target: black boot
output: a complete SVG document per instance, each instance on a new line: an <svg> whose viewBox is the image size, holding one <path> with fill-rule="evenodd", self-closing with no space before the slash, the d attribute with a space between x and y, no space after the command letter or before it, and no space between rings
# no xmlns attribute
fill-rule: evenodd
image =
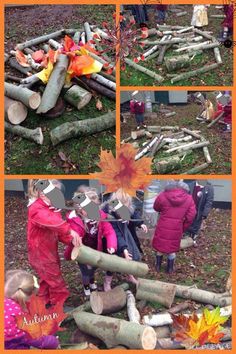
<svg viewBox="0 0 236 354"><path fill-rule="evenodd" d="M173 273L174 269L174 263L175 259L170 259L172 260L168 259L167 262L167 267L166 272L170 274L171 273Z"/></svg>
<svg viewBox="0 0 236 354"><path fill-rule="evenodd" d="M161 268L161 265L163 257L162 255L157 255L156 258L156 268L157 272L160 272Z"/></svg>

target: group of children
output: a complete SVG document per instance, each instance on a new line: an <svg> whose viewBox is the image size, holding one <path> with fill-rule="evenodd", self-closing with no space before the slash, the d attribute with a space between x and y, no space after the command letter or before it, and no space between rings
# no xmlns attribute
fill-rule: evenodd
<svg viewBox="0 0 236 354"><path fill-rule="evenodd" d="M74 210L69 211L64 220L60 211L52 206L50 201L43 193L38 191L35 187L36 180L29 180L28 226L27 231L28 253L29 262L39 279L39 289L37 289L37 283L32 275L22 270L8 271L6 275L4 312L5 320L5 348L10 349L26 349L32 347L54 349L58 347L58 338L51 336L44 336L36 340L29 339L26 333L17 327L16 316L23 314L26 310L26 304L32 294L37 291L37 295L44 301L46 309L52 307L58 303L64 303L70 293L62 276L58 248L58 242L65 244L65 259L70 260L73 247L82 244L105 253L115 254L128 260L140 261L142 249L136 233L136 227L140 227L144 233L148 233L148 228L143 222L139 211L135 210L131 197L121 189L108 196L109 201L117 199L130 210L132 217L129 222L122 220L115 210L111 210L107 200L100 205L100 220L96 221L89 219L84 209L78 204L74 204ZM180 241L183 233L189 229L196 215L196 203L189 193L189 188L186 183L173 181L167 185L164 191L158 195L154 204L154 208L160 215L151 245L157 253L157 271L160 270L163 254L167 254L168 258L167 273L173 273L175 254L180 249ZM95 268L88 265L78 264L82 277L85 295L89 296L91 292L97 290L95 279ZM80 186L75 193L75 197L84 194L92 201L100 204L100 200L96 190L86 186ZM113 274L107 270L104 281L104 291L110 290ZM58 180L51 180L52 184L58 188L64 187ZM128 280L137 285L137 280L132 275L128 275ZM198 200L199 190L195 193ZM112 219L108 223L107 218Z"/></svg>

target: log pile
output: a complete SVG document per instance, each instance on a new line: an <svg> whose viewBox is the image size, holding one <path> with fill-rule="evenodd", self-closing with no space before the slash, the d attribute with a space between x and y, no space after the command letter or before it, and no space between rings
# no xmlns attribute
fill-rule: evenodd
<svg viewBox="0 0 236 354"><path fill-rule="evenodd" d="M108 73L108 68L113 66L112 59L106 56L106 60L99 54L98 42L92 44L93 35L99 31L87 22L77 29L63 29L16 44L15 49L4 54L5 68L5 130L39 144L43 143L42 131L40 127L41 118L55 118L63 114L66 105L73 107L73 112L78 111L90 104L95 105L99 111L103 108L99 106L99 97L107 97L114 102L116 87L115 68L112 73ZM51 131L51 139L53 146L68 138L83 135L86 127L86 134L93 134L115 126L115 112L110 112L104 115L105 125L100 118L89 119L83 122L81 129L77 114L74 122L68 123L69 127L63 125L63 131L58 127ZM68 74L71 67L71 61L70 49L66 50L62 49L69 37L74 40L74 45L78 45L78 50L84 44L87 49L87 57L92 56L97 68L93 70L88 78L86 74L80 75L76 74L69 83ZM39 127L32 129L27 129L27 116L29 111L34 111L39 117Z"/></svg>
<svg viewBox="0 0 236 354"><path fill-rule="evenodd" d="M138 57L136 62L142 59L146 62L151 59L157 58L156 64L158 68L164 61L167 74L165 78L162 71L162 77L158 71L154 72L148 69L146 65L138 64L127 58L125 60L126 64L154 79L158 83L160 83L169 77L169 73L171 73L171 84L196 76L200 76L205 73L217 69L222 63L220 51L220 42L210 33L206 30L202 31L191 26L182 27L178 26L157 25L157 29L145 29L142 33L142 35L137 37L137 41L144 47L144 52ZM191 61L197 53L201 55L205 51L212 51L212 63L207 63L202 67L195 70L191 70Z"/></svg>
<svg viewBox="0 0 236 354"><path fill-rule="evenodd" d="M131 144L133 140L134 147L138 147L139 149L134 160L138 160L144 156L148 156L153 158L153 162L155 169L158 174L167 174L181 168L181 164L187 156L195 150L201 151L206 162L195 166L187 171L182 171L183 174L195 174L200 172L207 168L212 162L209 150L210 142L208 141L202 136L200 131L195 131L177 126L147 126L146 130L135 131L131 132L131 136L123 141L122 143L129 141ZM145 136L145 142L142 141ZM141 144L137 144L139 140Z"/></svg>

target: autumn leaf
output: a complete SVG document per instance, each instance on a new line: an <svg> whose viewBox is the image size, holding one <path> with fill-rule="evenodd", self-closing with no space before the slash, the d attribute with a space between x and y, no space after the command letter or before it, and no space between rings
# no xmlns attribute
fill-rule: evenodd
<svg viewBox="0 0 236 354"><path fill-rule="evenodd" d="M95 177L99 179L101 184L104 184L106 187L106 193L113 192L121 188L123 189L123 191L135 197L137 189L144 189L150 182L146 175L148 175L151 171L151 158L143 157L142 159L135 161L135 157L138 151L130 144L123 144L117 151L116 159L113 155L111 151L101 150L100 161L98 164L101 170L101 172L91 174Z"/></svg>
<svg viewBox="0 0 236 354"><path fill-rule="evenodd" d="M30 66L27 61L27 59L23 52L22 52L18 50L16 50L16 52L15 56L17 61L21 66L26 67L30 67Z"/></svg>
<svg viewBox="0 0 236 354"><path fill-rule="evenodd" d="M103 106L101 101L98 99L96 101L96 107L99 111L102 110Z"/></svg>
<svg viewBox="0 0 236 354"><path fill-rule="evenodd" d="M42 337L40 336L52 335L56 333L57 331L61 331L60 324L67 316L63 311L63 303L58 303L57 305L53 306L48 309L45 308L45 303L42 298L35 295L32 295L28 304L27 302L27 312L19 316L16 316L17 325L19 329L21 329L26 332L27 332L31 339L36 339Z"/></svg>

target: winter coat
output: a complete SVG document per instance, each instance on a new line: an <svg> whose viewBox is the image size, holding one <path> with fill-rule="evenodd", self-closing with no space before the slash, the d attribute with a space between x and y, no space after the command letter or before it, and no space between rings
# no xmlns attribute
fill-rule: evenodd
<svg viewBox="0 0 236 354"><path fill-rule="evenodd" d="M168 254L179 251L180 247L180 243L183 232L188 229L192 222L196 214L196 210L194 202L192 196L190 196L186 190L179 188L178 189L174 188L175 189L167 189L163 192L159 194L155 201L154 206L154 210L160 213L160 217L157 224L155 231L154 237L152 243L153 248L157 251Z"/></svg>
<svg viewBox="0 0 236 354"><path fill-rule="evenodd" d="M228 27L231 31L233 27L234 11L234 7L235 5L233 4L231 5L224 5L223 11L226 16L223 22L222 21L222 26L224 27Z"/></svg>
<svg viewBox="0 0 236 354"><path fill-rule="evenodd" d="M135 114L143 114L145 111L145 107L144 102L140 102L139 101L135 102L134 106L134 110Z"/></svg>
<svg viewBox="0 0 236 354"><path fill-rule="evenodd" d="M195 5L193 10L193 14L191 22L191 26L201 27L209 25L208 24L208 20L207 9L205 5Z"/></svg>
<svg viewBox="0 0 236 354"><path fill-rule="evenodd" d="M202 217L206 218L210 212L211 211L214 199L214 187L210 184L206 184L201 190L201 195L199 199L198 198L197 212L195 217L195 221L197 219L201 219ZM193 183L189 184L190 190L190 194L193 194L194 189L196 185L196 182L191 182Z"/></svg>
<svg viewBox="0 0 236 354"><path fill-rule="evenodd" d="M70 226L67 222L63 220L61 214L55 211L41 199L39 198L30 205L28 209L28 228L27 232L28 250L28 254L29 262L39 275L42 278L46 280L48 271L50 279L54 277L57 278L60 274L60 261L58 251L58 241L68 245L72 243L72 237L70 234Z"/></svg>
<svg viewBox="0 0 236 354"><path fill-rule="evenodd" d="M99 220L98 225L98 237L97 248L98 252L103 250L103 246L102 239L105 238L106 240L106 247L115 249L116 252L117 248L117 238L113 228L110 223L106 221L104 222ZM70 227L80 235L83 241L83 238L86 234L86 229L85 229L83 220L73 212L72 212L67 215L67 220L70 225ZM66 260L70 260L71 258L71 254L73 247L73 245L69 245L65 250L64 255ZM107 218L107 214L105 212L101 211L100 212L101 219L105 219Z"/></svg>

